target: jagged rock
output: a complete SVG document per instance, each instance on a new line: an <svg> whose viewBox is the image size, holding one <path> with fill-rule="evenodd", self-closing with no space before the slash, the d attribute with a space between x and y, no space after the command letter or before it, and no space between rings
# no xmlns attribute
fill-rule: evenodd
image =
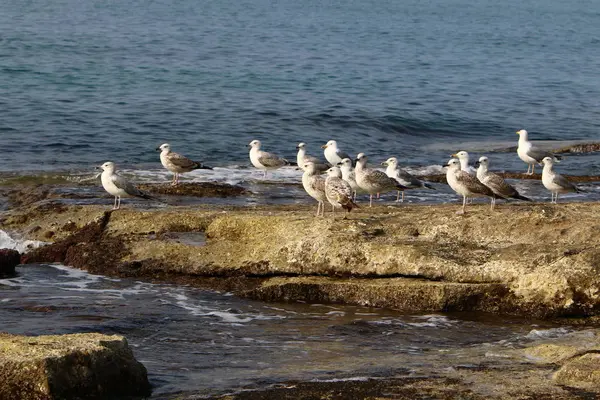
<svg viewBox="0 0 600 400"><path fill-rule="evenodd" d="M0 398L4 400L45 400L75 398L117 398L127 396L149 396L150 388L145 367L135 359L124 337L115 335L111 336L94 333L84 334L41 336L31 337L0 334Z"/></svg>
<svg viewBox="0 0 600 400"><path fill-rule="evenodd" d="M20 262L20 254L18 251L11 249L0 249L0 277L6 275L11 275L15 273L15 268Z"/></svg>

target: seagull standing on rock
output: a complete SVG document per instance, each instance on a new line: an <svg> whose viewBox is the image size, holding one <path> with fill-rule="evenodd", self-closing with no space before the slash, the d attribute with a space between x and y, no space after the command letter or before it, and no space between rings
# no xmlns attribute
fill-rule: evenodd
<svg viewBox="0 0 600 400"><path fill-rule="evenodd" d="M315 164L312 162L307 162L302 165L304 172L302 178L302 183L306 192L318 202L318 206L316 216L324 215L324 203L327 199L325 192L325 177L320 176Z"/></svg>
<svg viewBox="0 0 600 400"><path fill-rule="evenodd" d="M121 202L121 197L137 197L152 200L158 200L146 192L140 190L125 178L116 173L116 165L112 162L106 162L100 166L95 168L104 170L101 174L101 180L103 187L107 192L115 197L113 208L113 210L119 210Z"/></svg>
<svg viewBox="0 0 600 400"><path fill-rule="evenodd" d="M260 150L261 146L261 142L258 140L254 140L248 144L250 150L249 154L250 160L254 167L264 171L263 178L266 178L267 172L269 170L275 170L282 167L290 164L287 160L272 153L267 152Z"/></svg>
<svg viewBox="0 0 600 400"><path fill-rule="evenodd" d="M321 146L324 150L324 155L326 159L331 165L336 166L345 158L352 159L348 154L344 152L339 149L336 140L329 140L325 145Z"/></svg>
<svg viewBox="0 0 600 400"><path fill-rule="evenodd" d="M551 193L551 203L557 204L559 193L575 192L577 193L583 191L570 182L564 177L553 170L554 159L551 157L546 157L542 159L543 168L542 175L542 183Z"/></svg>
<svg viewBox="0 0 600 400"><path fill-rule="evenodd" d="M352 198L353 193L352 189L348 183L342 179L342 175L341 170L337 167L333 167L327 170L327 177L325 181L325 193L327 199L332 206L332 215L335 219L335 208L342 208L349 213L353 208L358 207L353 201Z"/></svg>
<svg viewBox="0 0 600 400"><path fill-rule="evenodd" d="M167 142L158 147L156 150L161 152L160 157L161 163L166 169L174 174L173 178L172 185L177 185L179 182L179 174L198 169L207 169L212 170L212 168L204 165L200 162L194 161L180 154L171 151L170 145Z"/></svg>
<svg viewBox="0 0 600 400"><path fill-rule="evenodd" d="M491 210L493 210L495 205L495 198L503 198L505 197L496 195L493 191L478 180L476 176L471 175L461 169L460 160L453 158L448 161L448 167L446 175L447 181L450 187L458 194L463 196L463 204L462 209L457 212L457 214L464 214L467 202L467 198L478 197L491 197Z"/></svg>
<svg viewBox="0 0 600 400"><path fill-rule="evenodd" d="M295 147L298 151L297 156L297 166L304 170L304 165L309 162L313 163L316 171L321 172L325 172L331 166L323 162L316 157L308 155L306 149L305 143L300 143Z"/></svg>
<svg viewBox="0 0 600 400"><path fill-rule="evenodd" d="M423 182L414 176L402 169L398 168L398 162L396 157L391 157L382 163L383 166L387 166L386 171L387 176L393 178L401 184L409 189L425 188L435 190L435 189L432 185ZM400 201L400 193L402 193L402 202L404 202L404 191L398 191L396 202Z"/></svg>
<svg viewBox="0 0 600 400"><path fill-rule="evenodd" d="M500 176L488 170L489 162L488 158L484 156L480 157L478 162L477 177L481 183L488 187L496 194L504 197L527 201L532 201L531 199L521 195L518 192L514 187L510 185Z"/></svg>
<svg viewBox="0 0 600 400"><path fill-rule="evenodd" d="M402 191L408 188L401 184L395 179L388 176L383 172L375 169L371 169L366 166L367 162L367 157L363 152L357 155L355 171L356 181L359 187L370 194L370 207L372 207L373 194L382 193L394 190Z"/></svg>
<svg viewBox="0 0 600 400"><path fill-rule="evenodd" d="M516 132L519 136L518 144L517 153L520 159L524 161L528 165L528 169L526 174L533 175L536 162L541 165L544 158L547 157L551 158L554 160L560 158L551 153L533 146L532 142L528 140L528 132L523 129Z"/></svg>

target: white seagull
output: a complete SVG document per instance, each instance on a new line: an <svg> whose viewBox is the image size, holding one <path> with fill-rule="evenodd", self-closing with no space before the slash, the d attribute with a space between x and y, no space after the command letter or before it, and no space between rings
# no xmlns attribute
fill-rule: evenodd
<svg viewBox="0 0 600 400"><path fill-rule="evenodd" d="M104 170L101 174L101 180L103 187L107 192L115 197L113 208L113 210L119 210L121 202L121 197L136 197L153 200L158 200L146 192L140 190L125 178L115 173L116 167L113 162L107 162L96 168Z"/></svg>
<svg viewBox="0 0 600 400"><path fill-rule="evenodd" d="M316 165L312 162L307 162L302 165L304 172L302 178L302 183L305 190L308 194L318 202L318 206L316 216L324 215L324 202L327 201L325 190L325 178L319 175L319 171L316 169Z"/></svg>
<svg viewBox="0 0 600 400"><path fill-rule="evenodd" d="M330 165L323 162L316 157L308 155L306 149L306 144L302 142L297 145L296 148L298 150L297 157L297 164L302 170L305 164L309 162L313 163L315 167L318 172L323 172L330 168Z"/></svg>
<svg viewBox="0 0 600 400"><path fill-rule="evenodd" d="M375 169L371 169L366 166L367 162L367 157L364 153L360 153L357 157L355 171L356 181L359 187L370 194L370 207L372 207L372 202L373 194L386 192L394 190L404 190L408 188L401 184L395 179L388 176L383 172Z"/></svg>
<svg viewBox="0 0 600 400"><path fill-rule="evenodd" d="M551 203L557 203L559 193L575 192L579 192L583 191L570 182L564 177L553 170L554 159L551 157L546 157L542 159L543 168L542 175L542 183L551 193Z"/></svg>
<svg viewBox="0 0 600 400"><path fill-rule="evenodd" d="M382 165L387 167L386 172L387 176L395 179L402 185L410 189L425 188L435 190L435 189L432 185L423 182L403 169L398 168L398 161L396 157L389 157L387 161L382 162ZM400 193L402 193L402 203L404 200L404 191L398 191L397 199L396 202L400 201Z"/></svg>
<svg viewBox="0 0 600 400"><path fill-rule="evenodd" d="M496 198L504 198L496 194L488 187L479 181L476 176L471 175L461 169L460 160L453 158L448 161L448 167L446 175L447 181L450 187L458 194L463 196L463 204L462 209L457 212L457 214L464 214L467 201L467 198L476 197L491 197L491 208L493 211Z"/></svg>
<svg viewBox="0 0 600 400"><path fill-rule="evenodd" d="M528 140L528 132L523 129L516 132L519 136L518 144L517 153L520 159L524 161L529 166L526 174L533 175L536 162L537 163L542 165L542 161L545 157L549 157L553 159L559 159L560 157L556 156L549 152L538 148L533 146L532 142Z"/></svg>
<svg viewBox="0 0 600 400"><path fill-rule="evenodd" d="M260 150L261 146L261 142L258 140L254 140L248 144L250 150L249 154L250 160L254 167L264 171L263 177L266 178L267 172L269 170L275 170L279 168L290 164L287 160L272 153L267 152Z"/></svg>
<svg viewBox="0 0 600 400"><path fill-rule="evenodd" d="M344 152L339 149L336 140L329 140L325 145L321 146L324 150L324 155L326 159L331 165L336 166L345 158L351 158L348 154Z"/></svg>
<svg viewBox="0 0 600 400"><path fill-rule="evenodd" d="M179 182L179 174L198 169L208 169L212 170L212 168L204 165L200 162L194 161L180 154L171 151L170 145L168 143L164 143L155 150L160 151L160 160L163 167L174 174L173 178L172 185L177 185Z"/></svg>

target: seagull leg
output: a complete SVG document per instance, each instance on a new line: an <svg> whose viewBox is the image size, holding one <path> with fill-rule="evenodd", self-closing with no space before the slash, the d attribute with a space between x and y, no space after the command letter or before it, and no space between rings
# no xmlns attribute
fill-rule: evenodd
<svg viewBox="0 0 600 400"><path fill-rule="evenodd" d="M493 196L491 199L491 210L493 211L495 206L495 202L496 200Z"/></svg>
<svg viewBox="0 0 600 400"><path fill-rule="evenodd" d="M372 207L372 204L373 196L374 195L370 194L370 202L369 207Z"/></svg>
<svg viewBox="0 0 600 400"><path fill-rule="evenodd" d="M319 200L316 214L316 217L318 217L320 213L321 202Z"/></svg>
<svg viewBox="0 0 600 400"><path fill-rule="evenodd" d="M267 175L267 171L265 168L263 175L263 179L266 179Z"/></svg>
<svg viewBox="0 0 600 400"><path fill-rule="evenodd" d="M463 205L461 210L457 211L457 214L465 214L465 209L467 201L467 197L465 196L463 196Z"/></svg>
<svg viewBox="0 0 600 400"><path fill-rule="evenodd" d="M357 193L355 190L353 193L353 201L355 202L356 201L356 197Z"/></svg>
<svg viewBox="0 0 600 400"><path fill-rule="evenodd" d="M117 197L116 195L114 199L113 210L115 210L117 209Z"/></svg>
<svg viewBox="0 0 600 400"><path fill-rule="evenodd" d="M377 193L377 199L381 198L380 197L380 193Z"/></svg>
<svg viewBox="0 0 600 400"><path fill-rule="evenodd" d="M399 202L400 200L400 193L402 192L398 191L397 192L397 197L396 202Z"/></svg>
<svg viewBox="0 0 600 400"><path fill-rule="evenodd" d="M117 196L117 207L114 209L116 210L120 209L121 199L121 197L119 196Z"/></svg>
<svg viewBox="0 0 600 400"><path fill-rule="evenodd" d="M529 175L533 175L534 173L535 168L535 164L531 164L531 174Z"/></svg>
<svg viewBox="0 0 600 400"><path fill-rule="evenodd" d="M402 192L402 196L401 201L403 204L404 200L404 191L400 191Z"/></svg>

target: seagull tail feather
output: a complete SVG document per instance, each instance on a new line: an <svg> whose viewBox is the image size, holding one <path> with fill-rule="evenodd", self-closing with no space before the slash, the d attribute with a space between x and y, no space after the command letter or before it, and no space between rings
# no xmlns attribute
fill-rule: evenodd
<svg viewBox="0 0 600 400"><path fill-rule="evenodd" d="M533 202L533 200L527 197L521 195L517 193L518 194L513 195L512 198L515 199L526 201Z"/></svg>
<svg viewBox="0 0 600 400"><path fill-rule="evenodd" d="M436 188L430 184L426 183L423 183L423 187L428 188L426 189L436 190Z"/></svg>

